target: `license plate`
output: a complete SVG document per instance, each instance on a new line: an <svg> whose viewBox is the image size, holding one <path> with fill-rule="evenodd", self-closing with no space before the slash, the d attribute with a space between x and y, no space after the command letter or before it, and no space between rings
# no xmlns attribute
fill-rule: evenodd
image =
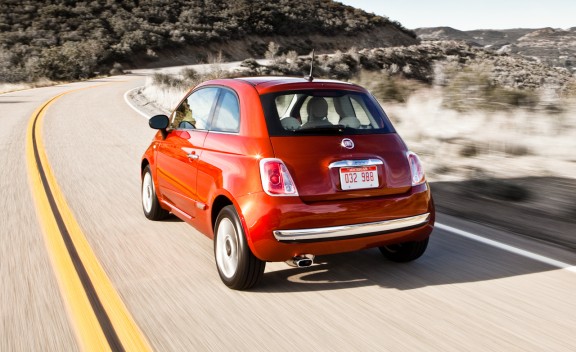
<svg viewBox="0 0 576 352"><path fill-rule="evenodd" d="M359 189L372 188L376 188L379 186L378 181L378 175L377 166L364 166L360 167L343 167L339 169L340 174L340 178L341 186L342 190Z"/></svg>

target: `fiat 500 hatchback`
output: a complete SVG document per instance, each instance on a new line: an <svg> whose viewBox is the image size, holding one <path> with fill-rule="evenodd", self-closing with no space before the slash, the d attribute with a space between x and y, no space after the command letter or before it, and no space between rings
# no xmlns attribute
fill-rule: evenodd
<svg viewBox="0 0 576 352"><path fill-rule="evenodd" d="M202 83L187 94L170 116L156 115L149 120L150 127L159 130L143 157L141 165L143 210L148 219L161 220L171 213L190 224L213 240L216 266L223 282L232 289L247 289L260 282L267 261L285 261L292 265L301 267L313 264L314 256L378 247L385 258L399 262L413 261L424 253L434 224L434 206L422 166L417 155L409 151L376 100L363 87L338 81L269 77L214 80Z"/></svg>

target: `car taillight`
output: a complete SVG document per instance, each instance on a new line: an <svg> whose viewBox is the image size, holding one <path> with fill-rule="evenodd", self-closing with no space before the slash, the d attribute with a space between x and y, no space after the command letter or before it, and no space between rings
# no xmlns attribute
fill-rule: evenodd
<svg viewBox="0 0 576 352"><path fill-rule="evenodd" d="M277 196L299 196L296 187L288 170L282 160L273 158L260 159L260 171L263 189L268 195Z"/></svg>
<svg viewBox="0 0 576 352"><path fill-rule="evenodd" d="M412 152L408 152L407 155L410 167L411 173L411 180L412 186L416 186L425 183L425 175L423 167L421 162L419 158L416 154Z"/></svg>

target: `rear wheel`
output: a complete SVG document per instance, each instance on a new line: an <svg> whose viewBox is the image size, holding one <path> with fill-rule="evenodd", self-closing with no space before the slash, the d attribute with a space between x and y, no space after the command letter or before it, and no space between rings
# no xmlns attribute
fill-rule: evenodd
<svg viewBox="0 0 576 352"><path fill-rule="evenodd" d="M166 218L169 214L169 212L161 207L158 200L154 184L149 166L146 166L143 172L142 181L142 187L141 191L142 195L142 205L144 213L147 218L151 220L161 220Z"/></svg>
<svg viewBox="0 0 576 352"><path fill-rule="evenodd" d="M222 281L231 289L242 290L248 289L254 286L260 282L262 278L266 263L255 257L248 246L240 220L234 207L230 205L223 208L218 215L215 228L214 245L215 258L218 271Z"/></svg>
<svg viewBox="0 0 576 352"><path fill-rule="evenodd" d="M383 256L392 261L397 262L407 262L412 261L418 258L423 255L426 249L428 244L429 238L424 239L426 240L412 242L408 242L402 243L386 246L379 247L380 250Z"/></svg>

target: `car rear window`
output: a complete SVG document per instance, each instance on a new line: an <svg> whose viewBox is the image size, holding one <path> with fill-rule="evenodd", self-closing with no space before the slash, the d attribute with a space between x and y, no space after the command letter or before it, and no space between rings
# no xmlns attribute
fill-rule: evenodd
<svg viewBox="0 0 576 352"><path fill-rule="evenodd" d="M318 134L377 134L394 132L392 125L377 101L369 94L354 91L340 90L303 90L299 91L284 91L262 95L261 100L266 118L269 134L273 136L286 136Z"/></svg>

